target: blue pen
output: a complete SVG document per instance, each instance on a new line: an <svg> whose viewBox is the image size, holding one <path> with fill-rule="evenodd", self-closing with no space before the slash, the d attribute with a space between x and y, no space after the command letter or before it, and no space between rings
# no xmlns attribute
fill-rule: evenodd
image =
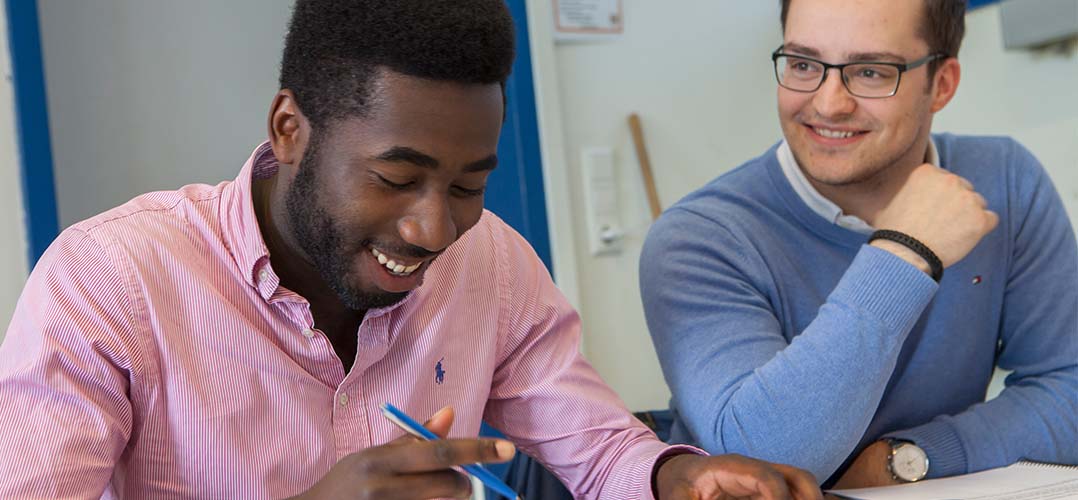
<svg viewBox="0 0 1078 500"><path fill-rule="evenodd" d="M385 417L403 430L412 435L428 441L441 439L439 437L390 403L384 403L380 406ZM478 464L468 464L460 466L470 475L478 479L484 484L506 498L520 500L524 499L496 476Z"/></svg>

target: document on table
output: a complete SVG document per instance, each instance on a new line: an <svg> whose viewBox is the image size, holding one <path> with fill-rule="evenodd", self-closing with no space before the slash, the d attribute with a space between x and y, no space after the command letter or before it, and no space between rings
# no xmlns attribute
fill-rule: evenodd
<svg viewBox="0 0 1078 500"><path fill-rule="evenodd" d="M828 491L838 497L859 500L904 500L908 499L927 500L1078 500L1078 467L1028 462L1019 462L1010 466L954 477L930 480L896 486Z"/></svg>

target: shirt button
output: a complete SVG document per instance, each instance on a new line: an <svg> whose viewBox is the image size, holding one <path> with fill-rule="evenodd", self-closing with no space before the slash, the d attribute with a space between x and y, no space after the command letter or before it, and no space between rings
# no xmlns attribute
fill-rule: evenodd
<svg viewBox="0 0 1078 500"><path fill-rule="evenodd" d="M309 328L306 328L302 330L302 335L308 339L313 338L314 334L313 330Z"/></svg>
<svg viewBox="0 0 1078 500"><path fill-rule="evenodd" d="M263 270L259 271L258 276L259 280L262 281L266 281L269 277L269 273L267 270L263 269Z"/></svg>
<svg viewBox="0 0 1078 500"><path fill-rule="evenodd" d="M339 405L343 407L348 405L349 399L348 395L342 393L338 398Z"/></svg>

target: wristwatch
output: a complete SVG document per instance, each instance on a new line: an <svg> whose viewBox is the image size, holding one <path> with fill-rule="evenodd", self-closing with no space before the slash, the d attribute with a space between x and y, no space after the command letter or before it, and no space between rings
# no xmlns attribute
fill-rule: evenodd
<svg viewBox="0 0 1078 500"><path fill-rule="evenodd" d="M909 441L893 439L886 439L891 448L891 452L888 461L888 469L894 479L903 483L915 482L925 478L928 472L929 460L923 449Z"/></svg>

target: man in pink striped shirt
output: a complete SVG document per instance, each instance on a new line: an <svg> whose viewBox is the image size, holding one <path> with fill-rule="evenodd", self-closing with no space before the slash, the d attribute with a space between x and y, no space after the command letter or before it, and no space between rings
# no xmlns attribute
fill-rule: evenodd
<svg viewBox="0 0 1078 500"><path fill-rule="evenodd" d="M513 30L503 0L393 0L337 2L299 0L292 17L282 65L281 88L270 108L268 141L257 148L234 181L149 194L64 230L40 261L28 281L0 354L0 498L428 498L468 496L471 487L451 465L509 460L516 450L509 441L475 438L483 418L550 468L579 498L818 498L814 480L803 471L732 456L706 457L693 448L666 446L634 418L578 353L579 322L526 241L482 206L485 180L496 164L496 146L503 115L504 83L513 59ZM431 417L426 426L448 440L430 443L409 439L378 413L382 402L390 402L413 415Z"/></svg>

